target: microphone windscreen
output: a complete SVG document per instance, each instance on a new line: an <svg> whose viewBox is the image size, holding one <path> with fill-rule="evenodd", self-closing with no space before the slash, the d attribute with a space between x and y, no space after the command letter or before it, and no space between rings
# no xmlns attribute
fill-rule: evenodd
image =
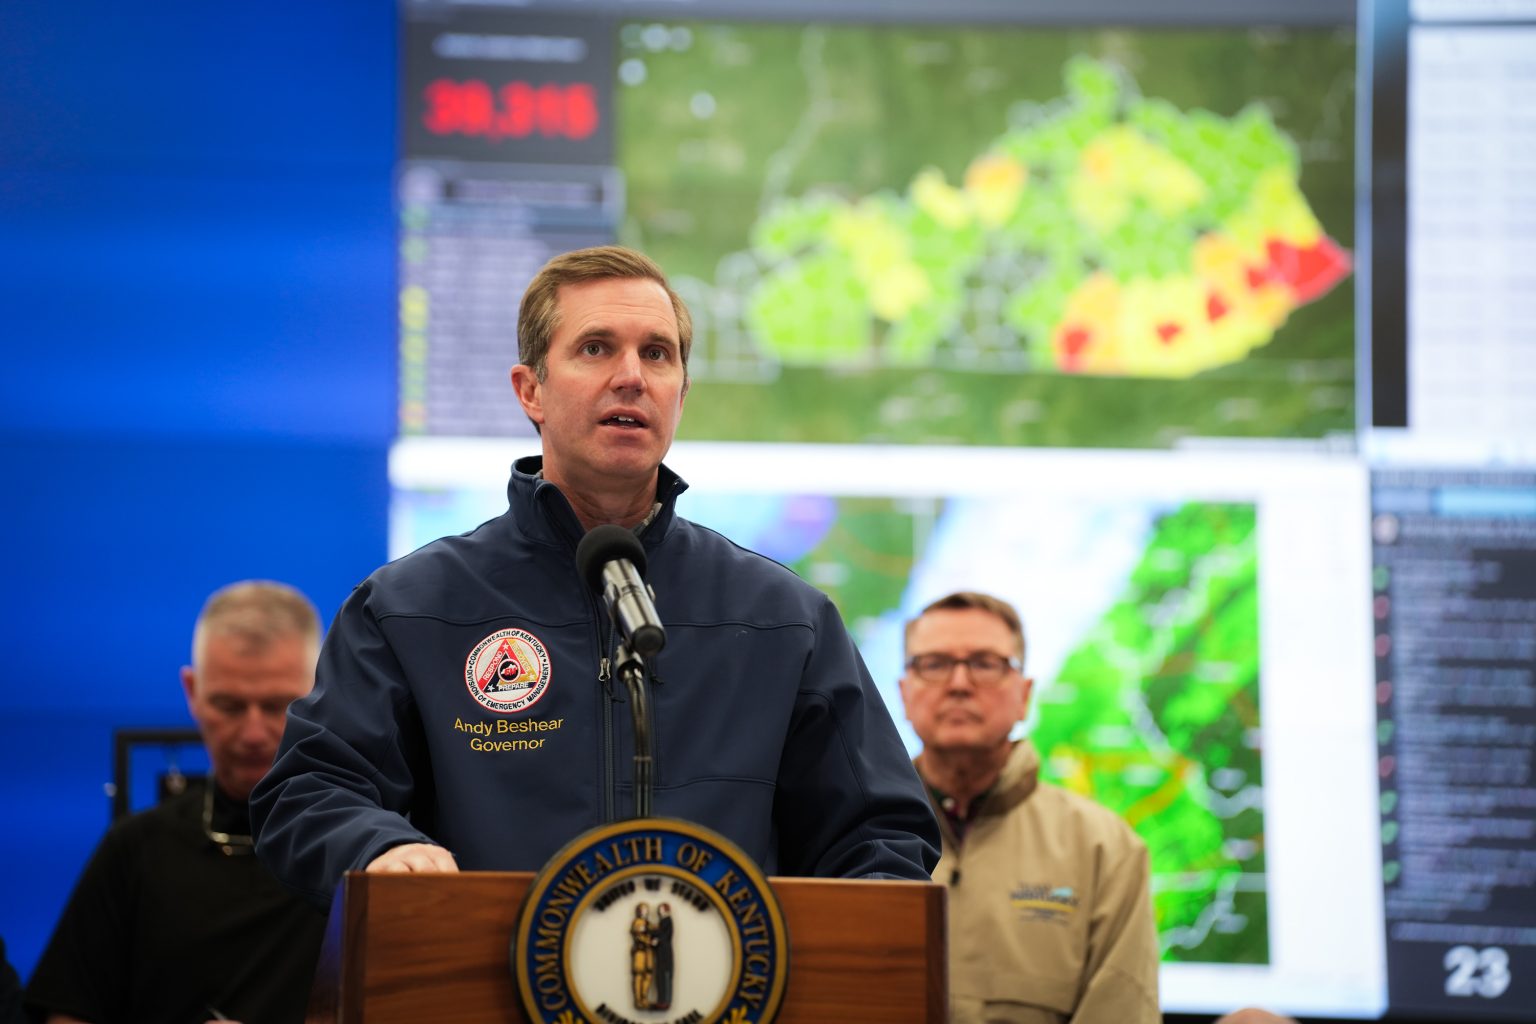
<svg viewBox="0 0 1536 1024"><path fill-rule="evenodd" d="M646 566L645 551L639 539L631 530L612 524L603 524L596 527L585 534L578 545L576 553L576 565L580 574L594 591L601 593L603 589L602 570L607 563L617 559L626 559L634 565L636 572L643 576Z"/></svg>

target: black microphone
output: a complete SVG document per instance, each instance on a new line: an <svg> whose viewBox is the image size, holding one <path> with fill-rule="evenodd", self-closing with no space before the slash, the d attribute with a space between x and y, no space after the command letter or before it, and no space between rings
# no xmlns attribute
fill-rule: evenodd
<svg viewBox="0 0 1536 1024"><path fill-rule="evenodd" d="M661 651L665 642L665 631L656 612L652 593L643 579L646 563L644 548L632 530L606 523L593 528L579 542L576 553L576 564L579 572L591 588L603 598L609 614L627 641L640 656L649 656Z"/></svg>

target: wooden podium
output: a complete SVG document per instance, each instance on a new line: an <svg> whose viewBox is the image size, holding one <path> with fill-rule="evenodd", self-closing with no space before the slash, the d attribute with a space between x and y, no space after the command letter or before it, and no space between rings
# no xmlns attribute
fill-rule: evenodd
<svg viewBox="0 0 1536 1024"><path fill-rule="evenodd" d="M332 911L307 1017L309 1024L389 1024L393 1022L527 1022L510 967L510 944L519 909L534 876L525 872L470 872L446 875L372 875L348 873ZM842 1024L853 1019L889 1022L944 1021L947 1010L945 901L942 887L932 883L776 878L769 880L782 909L789 940L788 988L776 1019L785 1024Z"/></svg>

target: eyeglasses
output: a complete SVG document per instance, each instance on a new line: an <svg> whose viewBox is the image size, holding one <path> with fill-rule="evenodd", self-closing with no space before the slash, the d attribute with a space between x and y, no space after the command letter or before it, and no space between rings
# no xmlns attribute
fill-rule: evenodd
<svg viewBox="0 0 1536 1024"><path fill-rule="evenodd" d="M214 781L210 777L205 792L202 819L202 828L208 840L227 857L240 856L254 853L254 841L251 835L232 834L212 829Z"/></svg>
<svg viewBox="0 0 1536 1024"><path fill-rule="evenodd" d="M957 665L964 665L973 684L980 686L995 686L1000 684L1013 672L1020 670L1021 665L1018 659L1004 657L995 653L981 652L962 659L945 654L922 654L914 656L907 662L907 667L921 682L931 685L941 685L949 681Z"/></svg>

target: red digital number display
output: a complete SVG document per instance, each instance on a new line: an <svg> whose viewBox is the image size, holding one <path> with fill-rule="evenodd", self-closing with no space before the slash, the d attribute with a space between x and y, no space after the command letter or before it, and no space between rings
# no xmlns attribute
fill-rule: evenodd
<svg viewBox="0 0 1536 1024"><path fill-rule="evenodd" d="M493 140L535 137L584 139L594 134L600 119L594 87L586 83L532 85L521 81L509 82L494 88L483 80L456 81L442 78L430 82L424 89L425 108L422 125L434 135L463 135Z"/></svg>

